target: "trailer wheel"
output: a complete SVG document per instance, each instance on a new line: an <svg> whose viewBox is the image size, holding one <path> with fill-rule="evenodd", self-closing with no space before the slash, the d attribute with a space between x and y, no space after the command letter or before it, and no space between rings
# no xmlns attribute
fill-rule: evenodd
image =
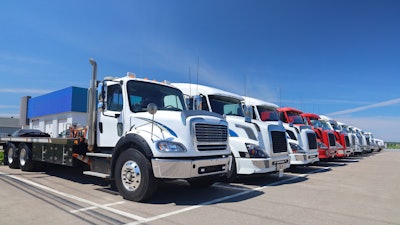
<svg viewBox="0 0 400 225"><path fill-rule="evenodd" d="M25 144L20 144L19 149L19 166L22 171L33 171L35 166L35 162L32 159L32 153L30 148Z"/></svg>
<svg viewBox="0 0 400 225"><path fill-rule="evenodd" d="M16 155L16 148L14 144L10 143L9 143L6 148L4 159L4 164L9 166L9 168L15 169L19 168L19 164Z"/></svg>
<svg viewBox="0 0 400 225"><path fill-rule="evenodd" d="M143 201L147 199L153 195L157 189L157 181L153 174L151 164L142 153L135 149L131 148L121 153L117 160L115 170L115 180L117 188L119 192L124 199L135 201Z"/></svg>

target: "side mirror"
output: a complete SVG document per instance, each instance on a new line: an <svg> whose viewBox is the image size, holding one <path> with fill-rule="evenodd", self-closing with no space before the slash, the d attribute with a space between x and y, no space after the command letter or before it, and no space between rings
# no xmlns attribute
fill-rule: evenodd
<svg viewBox="0 0 400 225"><path fill-rule="evenodd" d="M193 98L193 110L202 110L202 99L200 95L195 95Z"/></svg>
<svg viewBox="0 0 400 225"><path fill-rule="evenodd" d="M251 122L251 121L253 117L253 110L251 106L245 106L245 111L244 109L245 117L245 122Z"/></svg>
<svg viewBox="0 0 400 225"><path fill-rule="evenodd" d="M100 83L98 83L97 93L98 97L98 105L97 107L99 111L103 112L105 108L105 94L104 85L101 81Z"/></svg>
<svg viewBox="0 0 400 225"><path fill-rule="evenodd" d="M157 112L158 108L157 110L157 105L153 103L149 103L147 106L147 112L153 115Z"/></svg>

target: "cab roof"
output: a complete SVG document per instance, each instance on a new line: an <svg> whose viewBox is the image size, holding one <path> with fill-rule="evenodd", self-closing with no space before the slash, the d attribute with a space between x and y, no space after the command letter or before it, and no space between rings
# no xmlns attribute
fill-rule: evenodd
<svg viewBox="0 0 400 225"><path fill-rule="evenodd" d="M172 83L172 85L180 89L184 94L193 95L199 94L210 95L218 95L235 98L241 101L245 100L242 96L216 88L198 84L182 83Z"/></svg>
<svg viewBox="0 0 400 225"><path fill-rule="evenodd" d="M266 106L271 107L276 109L280 107L279 106L273 103L268 102L258 99L250 97L244 97L243 96L245 105L249 105L262 106Z"/></svg>

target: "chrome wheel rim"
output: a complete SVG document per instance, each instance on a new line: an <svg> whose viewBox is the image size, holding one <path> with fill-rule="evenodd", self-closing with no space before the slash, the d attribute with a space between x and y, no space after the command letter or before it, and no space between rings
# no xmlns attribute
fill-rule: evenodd
<svg viewBox="0 0 400 225"><path fill-rule="evenodd" d="M122 168L121 173L121 177L122 183L125 189L129 191L134 191L140 186L141 180L141 172L139 167L137 163L133 161L129 161L125 162Z"/></svg>
<svg viewBox="0 0 400 225"><path fill-rule="evenodd" d="M13 159L14 149L13 148L9 148L7 154L8 163L11 164L13 163L13 161L14 157Z"/></svg>
<svg viewBox="0 0 400 225"><path fill-rule="evenodd" d="M20 151L20 165L23 166L25 165L27 158L27 153L25 149L26 148L22 148Z"/></svg>

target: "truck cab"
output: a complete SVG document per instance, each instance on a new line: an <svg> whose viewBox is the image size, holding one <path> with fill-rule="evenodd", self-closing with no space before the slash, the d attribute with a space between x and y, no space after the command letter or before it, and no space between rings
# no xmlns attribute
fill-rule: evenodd
<svg viewBox="0 0 400 225"><path fill-rule="evenodd" d="M337 148L336 157L338 158L342 158L347 157L353 154L354 152L351 147L348 134L346 132L342 131L336 120L333 120L333 119L323 115L320 115L321 120L323 120L327 122L330 127L330 129L334 132L337 144L336 143Z"/></svg>
<svg viewBox="0 0 400 225"><path fill-rule="evenodd" d="M350 127L354 130L358 139L359 144L361 149L361 152L362 154L370 152L370 149L368 145L367 144L367 140L363 130L357 127L353 126Z"/></svg>
<svg viewBox="0 0 400 225"><path fill-rule="evenodd" d="M367 145L369 146L371 150L370 150L371 152L376 151L380 150L379 149L379 147L375 141L374 137L373 136L372 132L366 132L364 133L366 137Z"/></svg>
<svg viewBox="0 0 400 225"><path fill-rule="evenodd" d="M350 154L354 155L357 152L361 152L360 150L360 146L359 146L356 134L353 132L352 131L347 124L343 123L344 122L337 121L338 126L342 132L348 133L347 134L349 138L349 148L350 148L352 153Z"/></svg>
<svg viewBox="0 0 400 225"><path fill-rule="evenodd" d="M291 133L292 135L287 134L289 144L288 149L290 157L290 165L306 165L311 164L319 160L318 156L317 141L315 133L312 129L304 127L303 126L301 130L293 126L284 126L282 122L279 118L278 106L275 104L263 101L259 99L249 97L245 97L245 106L250 106L253 112L253 119L264 122L267 126L271 127L276 126L282 127L286 133Z"/></svg>
<svg viewBox="0 0 400 225"><path fill-rule="evenodd" d="M335 157L336 155L336 140L335 136L333 132L330 128L327 122L320 119L319 115L311 113L303 113L301 114L302 118L306 121L306 123L310 125L315 132L317 136L318 144L319 158L323 160L331 159Z"/></svg>
<svg viewBox="0 0 400 225"><path fill-rule="evenodd" d="M271 127L270 132L267 125L246 117L243 108L243 97L239 95L208 86L185 83L174 83L173 85L181 89L185 95L189 98L192 105L201 104L195 109L217 113L225 117L229 125L229 140L233 158L233 164L231 169L231 173L228 173L228 180L232 180L238 175L244 175L279 172L281 176L284 169L288 168L290 165L287 149L286 137L283 129L278 126ZM195 98L198 96L199 101Z"/></svg>

